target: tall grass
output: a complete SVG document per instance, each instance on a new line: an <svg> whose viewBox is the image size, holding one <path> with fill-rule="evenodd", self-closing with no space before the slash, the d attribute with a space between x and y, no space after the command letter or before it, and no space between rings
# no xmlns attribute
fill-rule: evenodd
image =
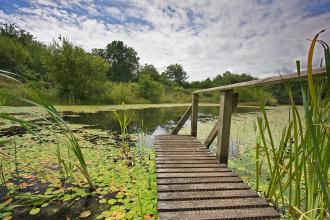
<svg viewBox="0 0 330 220"><path fill-rule="evenodd" d="M277 144L273 139L274 134L270 127L264 104L261 102L261 114L257 119L259 138L257 142L257 152L256 173L268 173L269 177L269 183L267 188L264 193L267 198L278 207L287 207L286 212L287 216L294 219L329 219L330 197L329 187L330 147L330 101L330 76L329 47L325 42L319 41L324 48L327 74L326 78L313 79L312 72L312 63L314 50L320 32L313 38L309 51L307 64L308 72L308 88L304 88L300 78L300 87L303 99L303 115L299 112L288 84L287 86L290 102L290 118L286 126L282 131L280 140ZM265 157L267 162L262 166L259 158ZM297 62L297 71L300 75L300 62ZM259 175L256 182L259 187Z"/></svg>
<svg viewBox="0 0 330 220"><path fill-rule="evenodd" d="M27 104L36 106L41 108L46 111L51 119L60 130L60 131L65 137L64 145L68 150L69 155L74 154L76 161L71 161L70 155L67 162L61 159L61 153L59 148L57 148L56 153L59 163L62 163L66 171L68 172L77 180L74 176L72 172L72 164L74 164L80 172L85 178L88 183L91 190L95 190L96 189L93 181L90 176L81 147L77 139L61 116L59 112L49 103L48 103L47 99L42 96L41 93L36 90L29 92L31 99L23 98L18 96L14 96L6 93L0 93L0 98L12 99L16 99ZM5 120L9 120L13 122L18 123L23 127L27 129L31 134L37 135L32 128L39 127L39 126L33 123L23 120L17 118L9 114L4 113L0 113L0 118ZM48 119L44 118L44 120L49 121Z"/></svg>

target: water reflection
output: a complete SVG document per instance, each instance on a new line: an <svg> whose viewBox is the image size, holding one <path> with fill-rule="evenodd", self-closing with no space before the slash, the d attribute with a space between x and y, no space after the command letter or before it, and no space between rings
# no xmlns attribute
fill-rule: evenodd
<svg viewBox="0 0 330 220"><path fill-rule="evenodd" d="M186 111L187 107L164 107L160 108L150 108L131 110L124 110L127 116L132 117L131 123L129 127L129 133L140 133L143 131L146 135L146 144L150 146L153 144L153 140L154 136L167 133L172 130L183 114ZM87 125L89 127L113 131L119 131L120 127L117 118L113 112L114 111L101 111L94 113L84 113L64 112L64 119L70 123ZM199 121L206 121L217 117L219 109L218 107L211 107L199 107ZM236 112L250 112L255 110L248 108L239 108ZM124 114L123 113L123 109L116 112L120 115ZM187 124L190 123L188 119Z"/></svg>

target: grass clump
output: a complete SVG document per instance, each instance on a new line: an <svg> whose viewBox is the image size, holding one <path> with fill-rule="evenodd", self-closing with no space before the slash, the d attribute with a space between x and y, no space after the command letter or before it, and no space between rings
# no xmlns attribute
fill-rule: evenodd
<svg viewBox="0 0 330 220"><path fill-rule="evenodd" d="M279 142L274 140L274 132L271 128L268 119L265 108L264 103L261 103L261 115L257 118L258 138L256 146L256 186L257 190L261 190L268 199L276 206L282 209L287 217L295 219L329 219L330 197L329 185L330 151L330 134L329 130L330 126L330 89L329 84L330 76L329 47L322 41L321 43L324 48L327 73L326 77L318 79L313 79L312 72L312 61L314 48L317 41L318 35L316 35L311 44L308 56L308 79L307 88L304 87L304 83L300 80L300 89L303 99L303 114L299 113L298 108L296 105L289 85L285 85L288 91L290 103L290 117L285 127L280 134ZM269 181L266 187L260 187L264 178ZM297 71L300 75L300 62L297 61Z"/></svg>

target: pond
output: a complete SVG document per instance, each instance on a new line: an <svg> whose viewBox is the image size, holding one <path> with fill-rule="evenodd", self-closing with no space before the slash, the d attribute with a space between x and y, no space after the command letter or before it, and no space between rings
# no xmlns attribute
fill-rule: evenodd
<svg viewBox="0 0 330 220"><path fill-rule="evenodd" d="M10 216L14 219L80 219L80 216L88 214L88 219L119 218L118 216L133 219L143 216L152 219L157 219L157 193L155 167L155 155L152 148L155 135L170 133L188 107L186 104L165 105L147 105L113 106L60 106L56 107L62 114L70 129L78 141L88 167L89 174L96 186L96 190L91 192L85 177L78 168L79 163L65 143L68 143L63 131L57 125L45 120L47 114L39 108L33 107L1 107L0 112L9 113L17 118L36 123L35 132L30 134L16 124L0 119L0 162L1 166L0 191L0 218ZM230 167L235 168L243 179L248 180L255 166L255 162L252 158L256 139L254 125L255 119L258 114L258 108L240 106L232 117L230 145L229 151L231 156ZM198 139L205 139L217 120L219 106L199 106ZM128 144L135 147L126 147L119 134L120 128L115 112L121 116L124 112L128 116L132 116L129 132L132 136ZM287 106L279 107L269 107L270 123L277 130L287 122ZM150 148L145 148L138 144L130 144L139 141L138 134L143 132L146 136L146 144ZM191 128L189 119L179 134L189 134ZM140 201L136 199L140 194L144 196ZM75 166L70 167L71 161L75 161ZM210 149L214 151L216 143ZM15 207L18 202L21 206Z"/></svg>
<svg viewBox="0 0 330 220"><path fill-rule="evenodd" d="M119 116L121 116L125 113L131 120L128 132L132 134L137 134L142 132L146 135L145 141L147 146L153 146L154 137L157 135L166 134L171 131L187 109L184 105L179 107L174 107L146 108L140 109L118 110L116 111ZM111 111L83 112L63 111L63 119L69 123L86 125L86 128L91 128L114 131L120 132L120 127L117 116ZM219 113L219 106L199 106L199 122L205 122L214 121L217 117ZM235 114L256 112L258 108L252 107L239 107L235 112ZM190 126L190 120L187 120L185 126Z"/></svg>

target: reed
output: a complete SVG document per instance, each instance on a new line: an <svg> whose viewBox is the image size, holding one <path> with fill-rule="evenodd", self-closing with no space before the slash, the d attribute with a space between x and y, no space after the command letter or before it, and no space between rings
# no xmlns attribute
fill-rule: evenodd
<svg viewBox="0 0 330 220"><path fill-rule="evenodd" d="M60 130L62 135L64 135L65 139L63 144L68 150L69 155L73 154L75 157L75 161L72 161L69 156L68 163L64 163L64 159L58 158L59 161L61 161L65 168L65 170L72 174L73 164L85 178L88 183L90 190L95 190L96 189L93 181L90 176L86 162L80 145L77 139L72 132L66 123L62 118L60 114L41 94L36 88L34 91L29 91L31 99L28 99L4 93L0 93L0 97L16 99L30 105L33 105L41 108L47 112L49 117ZM34 132L33 128L40 128L39 126L33 123L23 120L17 118L9 114L0 113L0 118L14 122L18 123L25 128L31 133L38 136L37 132ZM56 157L60 156L60 152L56 152ZM49 119L44 118L48 123Z"/></svg>
<svg viewBox="0 0 330 220"><path fill-rule="evenodd" d="M330 101L330 60L329 47L325 42L317 40L320 33L313 38L309 51L307 64L308 70L308 88L304 87L301 79L299 79L300 87L303 99L303 114L300 113L296 105L289 85L285 84L288 91L290 102L290 118L285 127L282 131L280 141L275 144L274 137L274 133L271 129L266 112L264 102L260 103L261 114L257 119L258 130L259 138L257 142L256 153L257 158L256 169L256 174L262 173L269 176L269 183L264 193L269 200L278 207L286 207L286 216L295 219L329 219L330 197L329 187L330 147ZM324 49L327 74L325 78L317 79L313 79L312 74L312 64L314 48L317 42L320 42ZM266 158L267 163L261 166L258 158ZM297 60L297 71L300 75L300 62ZM256 185L259 186L260 178L258 176Z"/></svg>

